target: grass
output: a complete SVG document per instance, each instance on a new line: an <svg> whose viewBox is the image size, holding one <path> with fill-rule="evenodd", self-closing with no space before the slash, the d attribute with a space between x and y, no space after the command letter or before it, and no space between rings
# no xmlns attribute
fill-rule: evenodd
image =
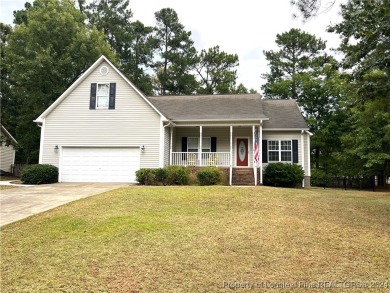
<svg viewBox="0 0 390 293"><path fill-rule="evenodd" d="M373 286L376 293L389 291L390 261L390 193L380 193L334 190L304 190L261 187L250 188L208 187L132 187L117 190L75 202L3 227L1 238L1 292L36 292L40 291L91 292L215 292L245 291L250 287L256 291L290 291L273 287L298 286L297 291L312 292L316 287L320 292L341 290L332 286L350 287L351 293L358 286Z"/></svg>

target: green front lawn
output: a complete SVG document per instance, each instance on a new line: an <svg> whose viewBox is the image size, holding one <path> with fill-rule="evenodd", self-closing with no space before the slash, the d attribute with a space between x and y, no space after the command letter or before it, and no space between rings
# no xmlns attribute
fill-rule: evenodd
<svg viewBox="0 0 390 293"><path fill-rule="evenodd" d="M376 286L371 292L386 292L390 274L390 194L339 190L312 190L282 189L263 187L250 188L210 187L129 187L78 201L4 227L1 233L1 292L8 292L182 292L233 292L228 286L261 287L263 291L276 286L299 286L297 291L312 292L317 285L321 291L340 291L328 286Z"/></svg>

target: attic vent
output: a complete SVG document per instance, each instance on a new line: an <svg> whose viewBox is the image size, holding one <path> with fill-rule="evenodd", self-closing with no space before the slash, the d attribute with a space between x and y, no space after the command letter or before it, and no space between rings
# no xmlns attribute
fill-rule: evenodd
<svg viewBox="0 0 390 293"><path fill-rule="evenodd" d="M107 75L109 70L108 71L108 67L106 66L102 66L100 69L100 74L103 75Z"/></svg>

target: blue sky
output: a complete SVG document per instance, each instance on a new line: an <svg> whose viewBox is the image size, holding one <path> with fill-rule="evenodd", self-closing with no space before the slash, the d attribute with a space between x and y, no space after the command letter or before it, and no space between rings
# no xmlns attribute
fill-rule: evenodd
<svg viewBox="0 0 390 293"><path fill-rule="evenodd" d="M155 25L154 13L162 8L171 7L176 11L182 24L191 32L197 49L207 49L218 44L221 50L233 54L238 54L240 62L237 72L238 76L238 82L242 82L246 87L255 89L259 91L262 83L261 74L267 72L267 64L262 51L276 49L275 40L276 34L285 32L293 28L299 28L327 41L328 48L337 47L339 40L337 35L326 33L326 27L332 23L337 23L341 21L339 14L339 0L330 12L324 13L304 24L301 19L293 19L292 15L295 11L288 0L255 1L251 0L227 0L223 1L215 0L200 0L194 1L172 0L130 0L130 7L133 13L133 20L139 20L147 25ZM13 11L17 9L23 9L25 0L0 0L0 21L11 24L13 19Z"/></svg>

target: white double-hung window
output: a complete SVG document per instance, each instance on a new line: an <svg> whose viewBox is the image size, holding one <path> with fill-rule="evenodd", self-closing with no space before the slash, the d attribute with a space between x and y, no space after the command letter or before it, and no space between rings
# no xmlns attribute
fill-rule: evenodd
<svg viewBox="0 0 390 293"><path fill-rule="evenodd" d="M187 151L190 152L199 152L200 146L199 141L200 141L198 137L189 137L187 143ZM202 140L202 152L211 152L211 138L209 137L203 137Z"/></svg>
<svg viewBox="0 0 390 293"><path fill-rule="evenodd" d="M268 161L271 162L292 162L292 141L290 140L269 140L268 143Z"/></svg>
<svg viewBox="0 0 390 293"><path fill-rule="evenodd" d="M108 83L99 83L97 84L96 103L96 109L108 109L109 107L109 102L110 84Z"/></svg>

